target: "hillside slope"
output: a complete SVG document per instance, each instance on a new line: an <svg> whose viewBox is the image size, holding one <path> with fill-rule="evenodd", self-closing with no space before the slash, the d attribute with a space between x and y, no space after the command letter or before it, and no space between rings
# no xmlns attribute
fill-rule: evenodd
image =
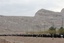
<svg viewBox="0 0 64 43"><path fill-rule="evenodd" d="M34 31L32 30L36 31L43 30L45 27L45 31L46 30L51 26L53 25L58 28L61 27L62 23L62 16L64 19L64 9L61 10L61 12L55 12L43 9L39 9L41 10L37 11L34 17L30 17L22 16L0 16L0 34L4 34L4 33L8 34L13 33L22 33L28 31Z"/></svg>

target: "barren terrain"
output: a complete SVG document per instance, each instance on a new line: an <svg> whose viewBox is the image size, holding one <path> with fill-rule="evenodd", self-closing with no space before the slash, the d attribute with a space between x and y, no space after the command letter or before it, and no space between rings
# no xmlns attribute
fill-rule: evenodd
<svg viewBox="0 0 64 43"><path fill-rule="evenodd" d="M54 40L51 39L53 38L49 38L37 37L25 37L13 36L0 36L0 39L3 39L1 40L0 41L0 43L5 43L7 42L4 42L4 40L9 41L7 43L64 43L64 39L62 38L54 38Z"/></svg>

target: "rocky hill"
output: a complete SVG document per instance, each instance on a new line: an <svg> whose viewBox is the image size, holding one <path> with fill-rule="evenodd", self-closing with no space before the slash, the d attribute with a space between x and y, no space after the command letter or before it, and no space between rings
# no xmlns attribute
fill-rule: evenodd
<svg viewBox="0 0 64 43"><path fill-rule="evenodd" d="M64 17L64 9L61 10L61 12L55 12L43 9L39 9L41 10L37 11L34 17L30 17L22 16L0 16L0 34L2 34L9 33L7 34L14 33L22 33L23 31L23 33L27 31L34 31L32 30L37 31L39 31L44 29L44 27L46 31L50 26L55 25L53 26L58 28L62 26L62 21L64 21L63 19Z"/></svg>

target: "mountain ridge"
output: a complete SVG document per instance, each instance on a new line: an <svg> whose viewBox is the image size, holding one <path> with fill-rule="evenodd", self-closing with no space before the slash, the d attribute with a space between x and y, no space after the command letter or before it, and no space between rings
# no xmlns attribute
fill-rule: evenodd
<svg viewBox="0 0 64 43"><path fill-rule="evenodd" d="M15 33L13 34L20 33L28 31L42 31L40 30L45 31L43 30L44 28L44 24L46 29L44 30L46 30L51 26L52 26L54 22L54 26L58 28L61 27L62 23L62 15L64 18L62 11L63 13L64 9L61 10L61 12L55 12L42 9L41 9L36 12L34 17L32 17L26 16L28 17L24 16L0 16L0 34L6 34L4 33L9 34Z"/></svg>

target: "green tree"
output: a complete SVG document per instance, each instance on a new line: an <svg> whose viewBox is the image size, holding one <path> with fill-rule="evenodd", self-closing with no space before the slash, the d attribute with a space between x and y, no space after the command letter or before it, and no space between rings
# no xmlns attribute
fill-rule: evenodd
<svg viewBox="0 0 64 43"><path fill-rule="evenodd" d="M56 34L56 28L53 26L51 26L48 31L52 36L52 40L54 40L54 34Z"/></svg>
<svg viewBox="0 0 64 43"><path fill-rule="evenodd" d="M64 28L62 27L60 27L59 31L58 29L59 34L64 34Z"/></svg>
<svg viewBox="0 0 64 43"><path fill-rule="evenodd" d="M52 26L51 26L48 31L50 34L56 34L56 28Z"/></svg>

